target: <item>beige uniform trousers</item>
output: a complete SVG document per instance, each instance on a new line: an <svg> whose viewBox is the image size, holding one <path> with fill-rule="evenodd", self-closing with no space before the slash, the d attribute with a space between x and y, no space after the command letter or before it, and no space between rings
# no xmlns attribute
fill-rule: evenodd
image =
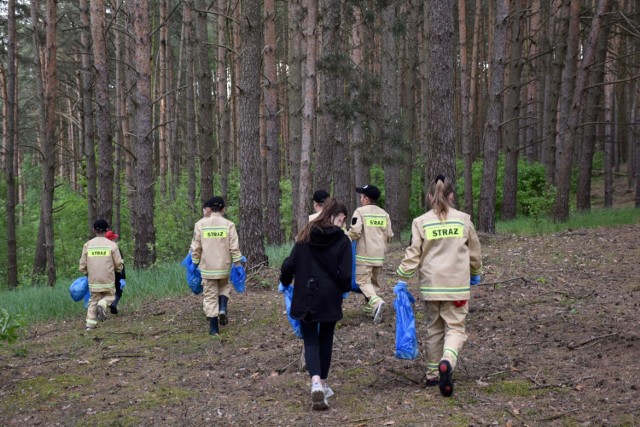
<svg viewBox="0 0 640 427"><path fill-rule="evenodd" d="M382 268L381 266L356 265L356 282L363 294L369 301L368 311L376 309L383 301L378 295L380 288L378 281L378 275Z"/></svg>
<svg viewBox="0 0 640 427"><path fill-rule="evenodd" d="M208 279L202 278L203 292L203 309L206 317L218 317L219 313L219 296L225 296L228 298L230 295L231 287L228 278L216 279Z"/></svg>
<svg viewBox="0 0 640 427"><path fill-rule="evenodd" d="M90 298L88 304L86 323L86 328L95 328L97 325L97 309L98 305L102 306L106 313L108 306L112 304L115 300L115 288L111 288L113 289L98 291L90 291Z"/></svg>
<svg viewBox="0 0 640 427"><path fill-rule="evenodd" d="M461 307L456 307L453 301L425 301L427 314L427 338L426 342L427 360L427 379L432 380L439 376L438 367L440 360L448 360L454 370L455 368L459 352L467 339L467 335L465 329L465 322L468 311L469 304L468 303Z"/></svg>

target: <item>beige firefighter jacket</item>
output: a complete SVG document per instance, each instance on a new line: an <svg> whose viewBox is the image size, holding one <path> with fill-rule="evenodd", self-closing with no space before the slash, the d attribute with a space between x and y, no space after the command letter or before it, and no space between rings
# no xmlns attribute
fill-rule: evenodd
<svg viewBox="0 0 640 427"><path fill-rule="evenodd" d="M190 248L192 255L192 260L194 264L199 265L202 278L209 279L220 279L229 277L231 264L240 261L242 255L239 249L239 241L237 232L234 223L224 218L220 212L213 212L208 218L204 218L198 221L194 227L194 233Z"/></svg>
<svg viewBox="0 0 640 427"><path fill-rule="evenodd" d="M351 227L348 232L348 236L352 241L357 240L356 253L356 265L382 266L384 261L386 245L394 235L392 229L390 218L387 212L383 209L375 205L366 205L355 210L352 216Z"/></svg>
<svg viewBox="0 0 640 427"><path fill-rule="evenodd" d="M446 301L468 300L470 296L470 276L480 274L482 268L481 247L479 240L469 215L460 211L450 208L447 214L446 220L441 222L432 209L414 220L412 224L412 237L411 244L406 250L404 258L397 270L397 274L404 279L411 278L417 270L420 289L423 300Z"/></svg>
<svg viewBox="0 0 640 427"><path fill-rule="evenodd" d="M115 272L121 272L125 266L119 249L117 244L103 236L97 236L84 244L79 264L79 270L88 276L89 289L93 291L99 291L115 289Z"/></svg>

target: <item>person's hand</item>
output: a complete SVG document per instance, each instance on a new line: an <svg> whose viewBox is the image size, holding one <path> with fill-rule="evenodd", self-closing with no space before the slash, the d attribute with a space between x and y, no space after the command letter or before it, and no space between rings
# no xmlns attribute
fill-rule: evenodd
<svg viewBox="0 0 640 427"><path fill-rule="evenodd" d="M477 285L481 282L481 276L479 275L471 275L470 281L470 285L472 286Z"/></svg>

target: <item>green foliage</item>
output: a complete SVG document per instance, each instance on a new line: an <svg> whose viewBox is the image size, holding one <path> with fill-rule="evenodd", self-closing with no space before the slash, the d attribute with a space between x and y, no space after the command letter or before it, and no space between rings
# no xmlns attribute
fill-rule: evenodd
<svg viewBox="0 0 640 427"><path fill-rule="evenodd" d="M270 267L280 267L285 259L287 257L288 257L293 247L293 243L289 243L277 246L271 245L267 245L265 249L266 254L268 258Z"/></svg>
<svg viewBox="0 0 640 427"><path fill-rule="evenodd" d="M568 221L563 223L556 223L549 217L521 217L511 221L496 222L496 230L499 233L505 233L521 235L539 235L553 233L569 229L590 228L634 224L640 223L640 210L633 208L607 209L593 209L589 212L580 212L572 213Z"/></svg>
<svg viewBox="0 0 640 427"><path fill-rule="evenodd" d="M22 324L13 316L6 310L3 307L0 311L0 343L5 341L11 343L17 339L18 335L17 331Z"/></svg>
<svg viewBox="0 0 640 427"><path fill-rule="evenodd" d="M378 205L384 208L386 202L385 179L384 170L381 165L373 165L370 170L370 184L377 186L380 190L381 194L378 200ZM357 185L363 185L362 183Z"/></svg>
<svg viewBox="0 0 640 427"><path fill-rule="evenodd" d="M417 158L412 170L411 181L410 199L409 214L411 219L415 218L421 215L425 212L426 208L423 204L424 174L424 163L421 158Z"/></svg>
<svg viewBox="0 0 640 427"><path fill-rule="evenodd" d="M517 216L532 217L538 221L550 213L554 202L556 189L546 183L546 175L544 166L540 163L531 163L521 159L518 164ZM483 159L477 159L473 164L472 168L473 190L473 200L476 211L479 203L483 166ZM496 197L496 203L495 207L496 215L500 214L503 197L504 167L505 159L501 154L498 161ZM459 200L464 200L464 177L461 173L456 183ZM462 172L463 168L462 161L458 161L457 170Z"/></svg>

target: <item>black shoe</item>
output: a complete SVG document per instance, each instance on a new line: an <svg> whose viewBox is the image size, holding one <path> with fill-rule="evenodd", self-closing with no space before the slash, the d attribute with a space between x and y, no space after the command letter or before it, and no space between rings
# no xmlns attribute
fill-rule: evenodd
<svg viewBox="0 0 640 427"><path fill-rule="evenodd" d="M439 385L439 379L435 378L436 379L427 379L426 382L426 388L434 387L438 385Z"/></svg>
<svg viewBox="0 0 640 427"><path fill-rule="evenodd" d="M118 311L117 306L113 305L110 305L109 307L111 314L118 314Z"/></svg>
<svg viewBox="0 0 640 427"><path fill-rule="evenodd" d="M452 377L452 368L448 360L441 360L439 366L439 375L440 373L439 385L440 391L443 396L448 397L453 394L454 387Z"/></svg>
<svg viewBox="0 0 640 427"><path fill-rule="evenodd" d="M218 317L210 317L209 320L209 334L213 336L214 336L218 335L219 331L218 321Z"/></svg>
<svg viewBox="0 0 640 427"><path fill-rule="evenodd" d="M227 313L228 297L222 295L220 296L219 297L219 313L220 325L225 326L228 324L228 315Z"/></svg>

